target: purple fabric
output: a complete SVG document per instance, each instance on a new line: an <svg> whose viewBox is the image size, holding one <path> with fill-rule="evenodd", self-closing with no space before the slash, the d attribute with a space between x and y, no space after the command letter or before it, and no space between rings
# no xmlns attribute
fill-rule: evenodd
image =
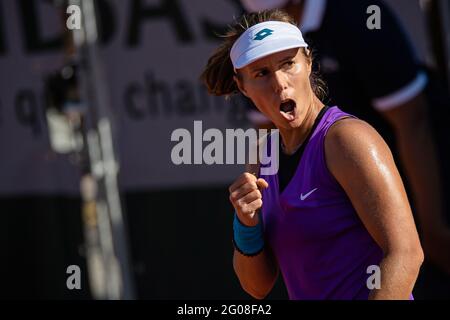
<svg viewBox="0 0 450 320"><path fill-rule="evenodd" d="M367 299L370 291L367 287L367 279L372 275L366 271L370 265L379 265L383 255L381 249L372 238L362 223L345 192L329 171L325 162L324 140L330 126L341 118L352 116L343 112L337 107L332 107L326 112L313 133L292 179L280 195L277 175L261 175L270 186L262 192L263 200L262 210L265 236L267 242L273 250L281 271L290 299Z"/></svg>

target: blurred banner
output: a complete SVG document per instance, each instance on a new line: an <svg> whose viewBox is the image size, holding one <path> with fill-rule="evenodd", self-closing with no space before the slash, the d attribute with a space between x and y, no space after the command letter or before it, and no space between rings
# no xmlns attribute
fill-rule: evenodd
<svg viewBox="0 0 450 320"><path fill-rule="evenodd" d="M199 80L199 75L213 49L217 44L213 34L223 32L231 17L239 15L239 6L232 0L205 1L201 0L135 0L131 1L113 0L97 0L96 4L99 13L102 53L118 129L121 172L120 177L122 187L127 189L154 188L219 184L228 183L231 176L235 176L243 167L230 165L218 167L203 165L174 165L171 160L171 151L176 142L171 142L171 133L178 128L186 128L191 134L192 142L203 137L194 135L193 120L203 120L203 131L212 127L220 129L246 126L238 102L209 96ZM2 155L0 169L0 194L29 193L33 194L58 193L78 194L79 170L70 155L55 154L52 150L48 132L48 122L45 115L44 80L49 74L62 68L64 61L62 34L65 27L60 19L61 13L53 6L51 1L3 0L0 4L0 151Z"/></svg>

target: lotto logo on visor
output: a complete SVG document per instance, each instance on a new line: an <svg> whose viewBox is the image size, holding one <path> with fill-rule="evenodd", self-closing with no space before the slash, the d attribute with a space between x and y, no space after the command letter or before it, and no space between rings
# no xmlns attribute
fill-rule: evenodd
<svg viewBox="0 0 450 320"><path fill-rule="evenodd" d="M252 39L257 40L261 40L267 37L268 36L272 35L273 31L274 30L269 29L265 28L267 29L264 29L257 33L255 37Z"/></svg>
<svg viewBox="0 0 450 320"><path fill-rule="evenodd" d="M238 69L242 68L255 61L271 54L290 49L309 46L304 40L301 32L298 27L290 23L275 21L269 21L257 24L246 30L236 41L232 47L230 53L230 57L234 68Z"/></svg>

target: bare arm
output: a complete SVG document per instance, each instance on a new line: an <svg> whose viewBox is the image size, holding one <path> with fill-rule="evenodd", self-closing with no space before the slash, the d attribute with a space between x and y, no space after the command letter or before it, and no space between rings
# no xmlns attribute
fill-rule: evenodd
<svg viewBox="0 0 450 320"><path fill-rule="evenodd" d="M235 249L233 257L233 266L236 274L244 290L256 299L263 299L272 289L278 276L278 268L270 248L266 246L260 254L250 257L245 256ZM257 179L255 175L251 174L257 172L257 167L248 166L247 169L250 173L246 172L239 177L229 188L230 194L230 200L240 221L245 225L250 226L256 226L259 222L259 210L262 205L262 198L260 189L268 187L267 182L262 179Z"/></svg>
<svg viewBox="0 0 450 320"><path fill-rule="evenodd" d="M420 223L423 245L426 256L439 267L450 274L450 230L443 221L442 190L438 160L427 110L427 103L422 93L420 95L404 104L383 113L395 129L400 157L413 193L413 200L417 209L417 216Z"/></svg>
<svg viewBox="0 0 450 320"><path fill-rule="evenodd" d="M263 299L272 289L278 276L278 268L270 251L266 248L261 253L254 257L247 257L241 254L236 249L234 252L233 261L233 265L235 272L238 277L242 287L247 293L257 299Z"/></svg>
<svg viewBox="0 0 450 320"><path fill-rule="evenodd" d="M369 298L374 299L408 299L414 286L423 258L421 246L404 187L390 151L383 140L376 131L365 122L354 119L345 119L338 122L330 129L325 142L325 147L327 164L330 170L347 194L364 225L373 238L383 250L384 255L380 264L381 276L381 289L373 290Z"/></svg>

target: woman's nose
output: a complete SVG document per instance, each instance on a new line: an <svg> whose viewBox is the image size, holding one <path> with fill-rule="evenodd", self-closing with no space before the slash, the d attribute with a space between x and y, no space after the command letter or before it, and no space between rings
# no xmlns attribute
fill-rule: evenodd
<svg viewBox="0 0 450 320"><path fill-rule="evenodd" d="M279 70L276 71L272 73L272 80L273 88L275 91L279 93L287 89L287 82L286 75L283 71Z"/></svg>

